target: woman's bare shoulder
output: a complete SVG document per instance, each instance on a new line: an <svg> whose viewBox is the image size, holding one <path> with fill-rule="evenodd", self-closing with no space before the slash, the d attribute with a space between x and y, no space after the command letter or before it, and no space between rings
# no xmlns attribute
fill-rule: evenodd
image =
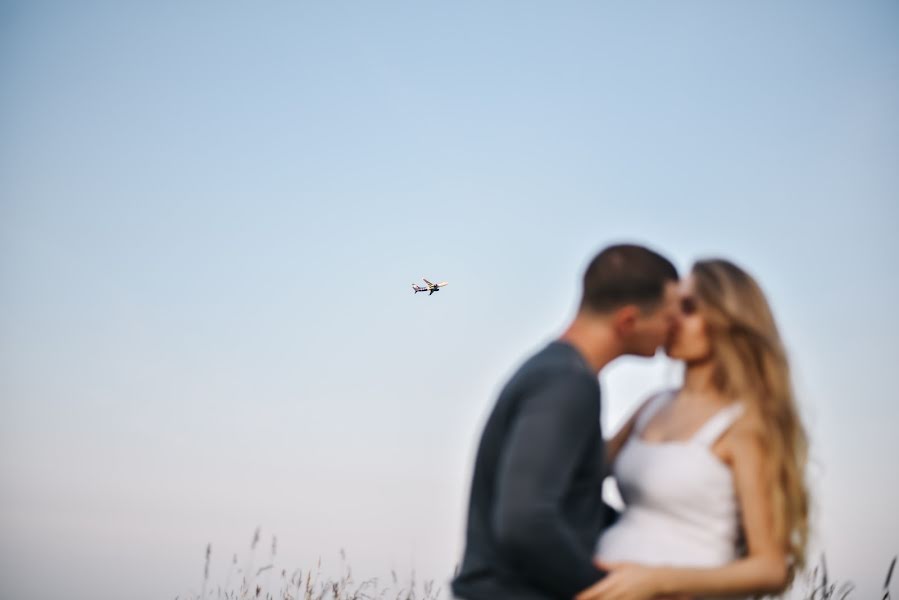
<svg viewBox="0 0 899 600"><path fill-rule="evenodd" d="M720 449L732 458L742 454L764 454L766 436L764 423L759 413L748 406L739 417L720 439Z"/></svg>
<svg viewBox="0 0 899 600"><path fill-rule="evenodd" d="M679 388L672 388L670 389L664 389L650 394L636 405L637 406L619 427L617 433L624 436L629 435L641 414L646 410L648 406L658 399L661 395L676 394Z"/></svg>
<svg viewBox="0 0 899 600"><path fill-rule="evenodd" d="M640 414L648 410L650 406L656 402L660 402L664 403L662 399L666 397L674 397L678 392L680 388L666 388L650 394L641 402L638 405L631 415L631 419L635 419L639 418Z"/></svg>

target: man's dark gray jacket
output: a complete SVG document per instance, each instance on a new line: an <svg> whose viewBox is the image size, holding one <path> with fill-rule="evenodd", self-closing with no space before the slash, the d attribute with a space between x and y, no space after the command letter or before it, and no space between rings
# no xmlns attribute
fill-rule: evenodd
<svg viewBox="0 0 899 600"><path fill-rule="evenodd" d="M453 595L469 600L568 600L606 575L591 562L596 540L613 513L602 501L602 483L605 476L603 439L600 424L600 391L596 376L576 347L557 339L526 361L504 386L483 431L476 457L468 511L467 536L461 569L451 583Z"/></svg>

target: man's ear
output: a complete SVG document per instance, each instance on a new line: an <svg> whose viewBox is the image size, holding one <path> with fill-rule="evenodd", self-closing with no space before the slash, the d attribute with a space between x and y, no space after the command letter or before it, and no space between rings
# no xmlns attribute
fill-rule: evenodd
<svg viewBox="0 0 899 600"><path fill-rule="evenodd" d="M619 338L627 338L632 334L635 328L637 319L640 311L637 306L630 304L617 309L613 315L612 324Z"/></svg>

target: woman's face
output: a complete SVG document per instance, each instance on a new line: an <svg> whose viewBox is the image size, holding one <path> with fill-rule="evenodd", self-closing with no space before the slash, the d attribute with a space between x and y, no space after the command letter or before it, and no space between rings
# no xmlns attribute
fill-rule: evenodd
<svg viewBox="0 0 899 600"><path fill-rule="evenodd" d="M689 363L701 361L709 357L711 353L711 341L707 333L706 321L703 315L703 310L695 294L695 277L692 273L685 278L681 280L679 289L680 301L680 317L679 324L666 347L666 352L669 357Z"/></svg>

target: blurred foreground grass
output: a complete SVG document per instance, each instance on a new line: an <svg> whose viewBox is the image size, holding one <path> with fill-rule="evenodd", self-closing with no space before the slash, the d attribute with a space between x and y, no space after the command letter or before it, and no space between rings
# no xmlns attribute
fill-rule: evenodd
<svg viewBox="0 0 899 600"><path fill-rule="evenodd" d="M391 571L391 577L385 586L377 577L356 583L346 560L345 552L341 550L342 569L339 579L320 579L321 559L313 570L296 569L288 576L287 569L282 569L274 583L277 590L272 587L274 561L277 551L277 539L273 537L267 564L257 568L253 566L260 535L258 527L252 539L249 556L243 567L238 567L238 556L234 554L225 583L213 586L209 582L209 568L211 557L211 545L207 545L201 592L191 591L186 595L178 596L174 600L253 600L257 598L267 600L437 600L441 598L450 598L450 594L430 580L423 582L419 589L414 570L407 585L401 585L395 572ZM827 569L826 559L823 554L818 565L796 578L793 588L784 593L784 598L796 598L795 589L804 584L801 600L849 600L856 588L852 582L833 579ZM880 600L891 600L890 583L898 559L894 556L888 567Z"/></svg>

